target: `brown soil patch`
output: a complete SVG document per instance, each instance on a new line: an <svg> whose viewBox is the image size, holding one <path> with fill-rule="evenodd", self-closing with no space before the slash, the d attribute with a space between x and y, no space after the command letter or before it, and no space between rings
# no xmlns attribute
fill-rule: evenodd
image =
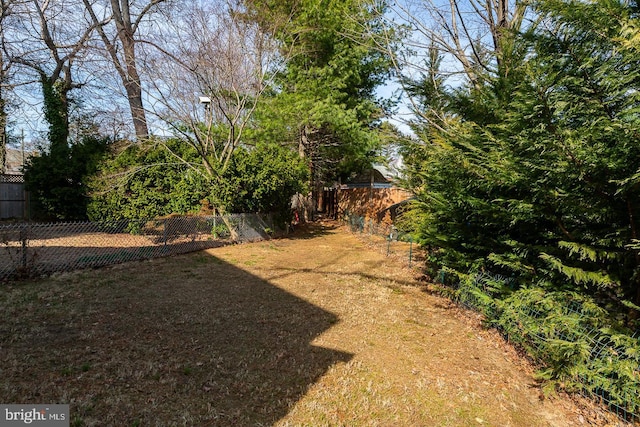
<svg viewBox="0 0 640 427"><path fill-rule="evenodd" d="M334 225L328 223L299 232L291 238L211 249L198 253L119 266L106 269L59 275L39 282L16 284L0 288L0 403L70 403L73 425L215 425L474 426L553 426L618 425L615 418L582 401L571 400L563 396L543 400L529 365L495 333L481 328L478 318L429 293L415 280L416 272Z"/></svg>

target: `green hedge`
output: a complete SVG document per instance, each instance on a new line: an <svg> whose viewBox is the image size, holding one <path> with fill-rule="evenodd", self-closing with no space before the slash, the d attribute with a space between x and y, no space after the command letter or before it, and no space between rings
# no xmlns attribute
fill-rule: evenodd
<svg viewBox="0 0 640 427"><path fill-rule="evenodd" d="M591 298L574 292L562 291L548 292L540 288L527 288L508 292L509 284L508 278L471 275L459 283L455 295L460 303L483 313L488 323L501 331L508 340L526 351L540 366L537 376L543 383L545 392L552 392L558 389L585 393L602 400L612 411L625 418L640 418L640 337L618 326L609 318L608 313L597 305Z"/></svg>

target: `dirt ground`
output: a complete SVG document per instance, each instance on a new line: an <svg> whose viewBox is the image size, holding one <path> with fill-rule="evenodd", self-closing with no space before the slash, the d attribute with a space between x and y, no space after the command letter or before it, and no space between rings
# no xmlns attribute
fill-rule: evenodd
<svg viewBox="0 0 640 427"><path fill-rule="evenodd" d="M4 285L0 290L0 403L70 403L72 425L299 426L612 426L623 424L588 401L561 395L545 398L533 377L533 368L494 332L483 329L478 317L429 292L417 272L334 224L327 223L300 230L290 238L210 249L192 254L88 271L61 274L38 282Z"/></svg>

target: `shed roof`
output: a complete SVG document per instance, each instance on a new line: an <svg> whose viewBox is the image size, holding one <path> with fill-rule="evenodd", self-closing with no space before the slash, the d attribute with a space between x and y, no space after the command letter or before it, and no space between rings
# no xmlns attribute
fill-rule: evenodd
<svg viewBox="0 0 640 427"><path fill-rule="evenodd" d="M381 183L385 183L392 184L396 177L393 174L391 170L382 165L373 165L372 168L366 170L359 174L349 178L344 182L347 184L362 184Z"/></svg>

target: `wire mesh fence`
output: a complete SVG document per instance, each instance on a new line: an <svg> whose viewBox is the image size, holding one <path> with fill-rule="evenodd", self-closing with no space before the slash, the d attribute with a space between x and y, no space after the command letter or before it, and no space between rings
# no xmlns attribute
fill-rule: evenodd
<svg viewBox="0 0 640 427"><path fill-rule="evenodd" d="M344 221L353 233L357 233L364 237L368 238L371 242L384 249L386 255L397 258L408 263L409 266L415 265L421 258L421 255L416 246L412 234L398 230L393 224L379 223L371 219L356 215L350 214L345 214Z"/></svg>
<svg viewBox="0 0 640 427"><path fill-rule="evenodd" d="M530 357L543 366L558 365L571 380L579 393L602 403L605 408L624 420L640 424L640 333L627 334L618 332L607 326L593 324L593 320L585 311L585 307L573 301L568 300L552 305L535 299L530 302L516 307L502 306L490 296L496 286L511 287L512 278L486 273L477 273L468 283L454 282L457 302L467 308L484 313L489 323L497 327L507 339L524 349ZM441 273L438 281L445 283L445 274ZM583 367L577 368L579 362Z"/></svg>
<svg viewBox="0 0 640 427"><path fill-rule="evenodd" d="M156 219L126 220L109 222L30 223L26 222L0 225L0 280L47 275L56 272L98 267L125 262L173 255L206 249L230 243L269 239L277 230L271 217L252 214L238 214L222 216L174 217Z"/></svg>
<svg viewBox="0 0 640 427"><path fill-rule="evenodd" d="M578 391L583 395L601 402L606 409L627 421L640 422L640 332L630 335L615 335L605 327L596 327L590 324L587 317L577 305L568 303L555 305L563 308L565 319L574 319L566 322L558 321L558 313L545 312L537 302L525 307L517 307L507 316L491 294L497 290L514 289L515 285L513 278L489 273L479 273L473 276L469 285L463 286L454 275L447 276L443 270L436 280L456 293L445 292L454 297L460 305L484 314L489 324L496 326L509 340L525 349L531 357L543 366L549 363L551 357L556 357L555 362L567 360L572 356L572 352L582 352L581 357L586 363L588 373L577 371L573 375ZM417 253L421 262L424 258L420 251L414 246L411 234L401 232L390 225L377 223L360 216L346 214L344 220L352 232L360 234L386 247L387 255L396 255L415 265ZM497 321L501 318L503 326Z"/></svg>

